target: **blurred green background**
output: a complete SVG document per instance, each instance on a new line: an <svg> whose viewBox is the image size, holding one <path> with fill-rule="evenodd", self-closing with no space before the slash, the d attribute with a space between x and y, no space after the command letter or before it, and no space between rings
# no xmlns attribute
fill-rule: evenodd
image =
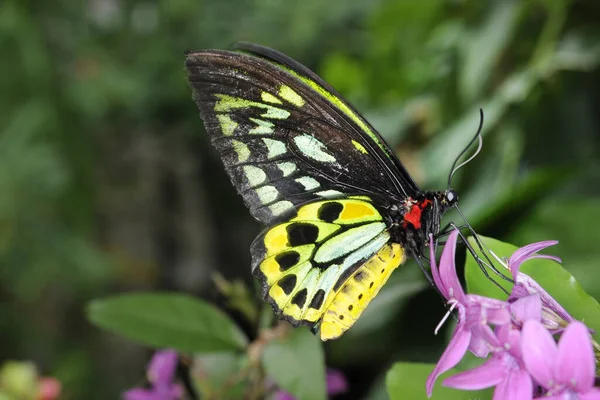
<svg viewBox="0 0 600 400"><path fill-rule="evenodd" d="M226 48L239 39L277 48L316 71L354 104L394 147L417 181L426 189L444 189L451 162L476 131L481 107L485 113L483 153L458 173L452 185L460 192L462 209L478 232L520 245L551 238L561 241L553 250L590 293L600 299L600 227L600 2L579 0L484 1L472 0L287 1L197 0L103 0L36 2L29 0L3 0L0 9L0 360L33 360L44 374L57 376L64 385L64 399L107 399L140 382L149 350L95 328L85 321L85 305L90 299L121 292L165 289L192 293L227 308L250 335L256 334L251 320L220 293L211 277L218 271L228 280L241 279L252 290L248 246L261 227L249 216L211 149L185 79L183 51L191 49ZM348 398L384 398L383 375L393 361L436 361L443 347L443 336L432 333L444 311L436 294L427 288L415 264L411 262L396 273L358 323L342 339L326 345L328 365L342 369L352 382ZM258 309L260 303L255 295L249 309Z"/></svg>

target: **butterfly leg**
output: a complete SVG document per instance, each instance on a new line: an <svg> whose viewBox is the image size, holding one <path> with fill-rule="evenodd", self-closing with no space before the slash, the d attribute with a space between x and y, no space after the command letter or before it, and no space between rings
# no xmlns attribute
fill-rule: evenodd
<svg viewBox="0 0 600 400"><path fill-rule="evenodd" d="M493 261L489 258L488 254L489 250L481 240L470 224L466 220L464 225L458 226L453 222L451 222L447 225L434 237L436 241L436 246L446 242L439 242L438 239L448 236L452 231L457 230L463 242L488 279L492 279L487 272L486 268L491 269L496 275L509 282L514 283L512 279L501 273L495 266ZM474 248L467 242L466 238L462 233L463 228L469 230L485 260L484 260L476 254Z"/></svg>
<svg viewBox="0 0 600 400"><path fill-rule="evenodd" d="M486 260L481 259L473 247L469 244L464 235L460 230L458 233L465 246L478 265L485 276L488 279L501 290L505 293L509 294L496 280L491 277L486 268L489 268L497 275L501 277L505 280L509 282L514 283L512 279L503 274L498 270L496 268L486 254L484 250L480 247L480 249Z"/></svg>
<svg viewBox="0 0 600 400"><path fill-rule="evenodd" d="M429 274L429 270L425 265L423 259L427 260L427 264L429 264L429 259L425 256L415 251L411 254L416 262L427 280L432 287L436 288L436 286L430 273Z"/></svg>

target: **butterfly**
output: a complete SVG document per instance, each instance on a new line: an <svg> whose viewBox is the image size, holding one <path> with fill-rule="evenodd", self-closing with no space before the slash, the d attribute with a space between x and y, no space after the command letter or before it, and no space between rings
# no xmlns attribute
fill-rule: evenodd
<svg viewBox="0 0 600 400"><path fill-rule="evenodd" d="M389 278L390 274L410 257L420 260L431 234L439 234L442 215L459 200L454 190L422 191L392 150L372 126L326 82L306 67L277 51L253 44L239 43L235 51L205 50L187 52L185 64L194 99L214 146L219 152L226 171L254 217L267 227L251 244L252 272L261 284L263 297L271 304L275 312L294 326L310 325L323 341L339 337L352 326Z"/></svg>

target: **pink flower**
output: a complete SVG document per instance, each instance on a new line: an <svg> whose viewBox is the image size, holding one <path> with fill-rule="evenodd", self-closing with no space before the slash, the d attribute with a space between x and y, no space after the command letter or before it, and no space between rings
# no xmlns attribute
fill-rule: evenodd
<svg viewBox="0 0 600 400"><path fill-rule="evenodd" d="M515 283L507 302L470 294L465 294L456 275L454 257L457 235L455 230L449 236L441 257L439 269L436 264L432 238L430 237L432 277L439 291L446 299L451 311L457 310L458 322L450 342L427 381L427 393L430 397L433 385L438 376L456 365L468 350L480 357L491 356L485 363L471 370L460 373L446 379L443 384L457 389L472 390L495 387L494 400L531 400L535 394L543 395L543 399L566 400L600 400L600 390L593 387L595 379L595 356L589 330L583 323L574 321L564 308L533 279L519 271L521 265L531 258L546 258L560 261L556 257L538 254L542 250L558 242L552 241L535 243L517 250L507 262L493 256L511 271ZM559 344L554 343L553 334L562 333Z"/></svg>
<svg viewBox="0 0 600 400"><path fill-rule="evenodd" d="M528 400L532 399L533 383L521 360L520 331L509 324L496 327L494 336L488 338L488 342L492 348L492 357L479 367L455 375L444 380L443 385L459 389L470 390L476 390L496 386L493 400Z"/></svg>
<svg viewBox="0 0 600 400"><path fill-rule="evenodd" d="M330 396L334 396L346 392L348 389L348 383L346 378L341 371L329 368L328 367L326 374L326 380L327 394ZM274 398L276 400L296 400L296 397L288 392L280 390L275 393Z"/></svg>
<svg viewBox="0 0 600 400"><path fill-rule="evenodd" d="M540 322L529 320L524 323L522 331L521 343L524 363L532 378L547 391L543 398L556 400L563 399L600 400L600 390L593 387L595 378L595 360L593 348L588 328L583 323L576 321L571 323L564 331L557 345L549 331Z"/></svg>
<svg viewBox="0 0 600 400"><path fill-rule="evenodd" d="M58 399L61 393L62 387L61 383L56 378L50 377L41 377L38 383L38 387L37 400L54 400Z"/></svg>
<svg viewBox="0 0 600 400"><path fill-rule="evenodd" d="M177 368L178 358L177 353L173 350L162 350L156 352L153 356L149 364L147 372L148 379L152 387L148 389L142 388L137 388L131 389L123 394L125 400L177 400L181 398L183 391L181 387L173 382Z"/></svg>
<svg viewBox="0 0 600 400"><path fill-rule="evenodd" d="M560 258L553 256L538 254L539 251L559 243L556 241L542 241L525 246L517 250L510 258L507 266L510 270L515 284L508 300L510 302L531 294L539 294L542 304L542 324L552 331L560 330L570 323L575 320L562 306L533 279L527 275L519 271L522 264L529 259L542 258L549 259L560 262Z"/></svg>
<svg viewBox="0 0 600 400"><path fill-rule="evenodd" d="M498 300L476 295L466 295L456 274L455 259L455 253L458 231L453 231L449 236L441 257L439 270L437 266L432 236L430 239L430 256L432 277L439 291L446 299L451 311L456 309L458 316L458 322L449 344L426 382L427 393L430 397L437 377L452 368L459 363L468 349L481 358L488 354L489 350L485 340L485 336L493 336L493 332L488 324L499 325L510 323L510 315L508 303Z"/></svg>

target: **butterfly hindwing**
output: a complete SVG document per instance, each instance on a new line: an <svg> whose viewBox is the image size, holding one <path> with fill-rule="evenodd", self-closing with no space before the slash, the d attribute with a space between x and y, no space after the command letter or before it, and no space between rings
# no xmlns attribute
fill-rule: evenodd
<svg viewBox="0 0 600 400"><path fill-rule="evenodd" d="M313 325L323 319L321 337L325 340L339 336L352 325L389 276L392 271L404 261L403 249L397 244L390 242L390 235L382 215L370 201L356 198L317 201L301 206L292 219L269 228L255 240L251 248L254 274L262 284L264 297L270 302L276 313L281 314L294 325L303 324Z"/></svg>
<svg viewBox="0 0 600 400"><path fill-rule="evenodd" d="M340 197L348 193L369 193L391 201L403 191L409 195L418 190L407 173L399 173L389 154L390 150L380 137L342 100L314 80L264 57L235 52L210 50L188 53L186 64L195 99L214 144L221 154L226 170L255 218L268 225L291 212L297 205L320 199ZM400 185L398 176L408 182Z"/></svg>

